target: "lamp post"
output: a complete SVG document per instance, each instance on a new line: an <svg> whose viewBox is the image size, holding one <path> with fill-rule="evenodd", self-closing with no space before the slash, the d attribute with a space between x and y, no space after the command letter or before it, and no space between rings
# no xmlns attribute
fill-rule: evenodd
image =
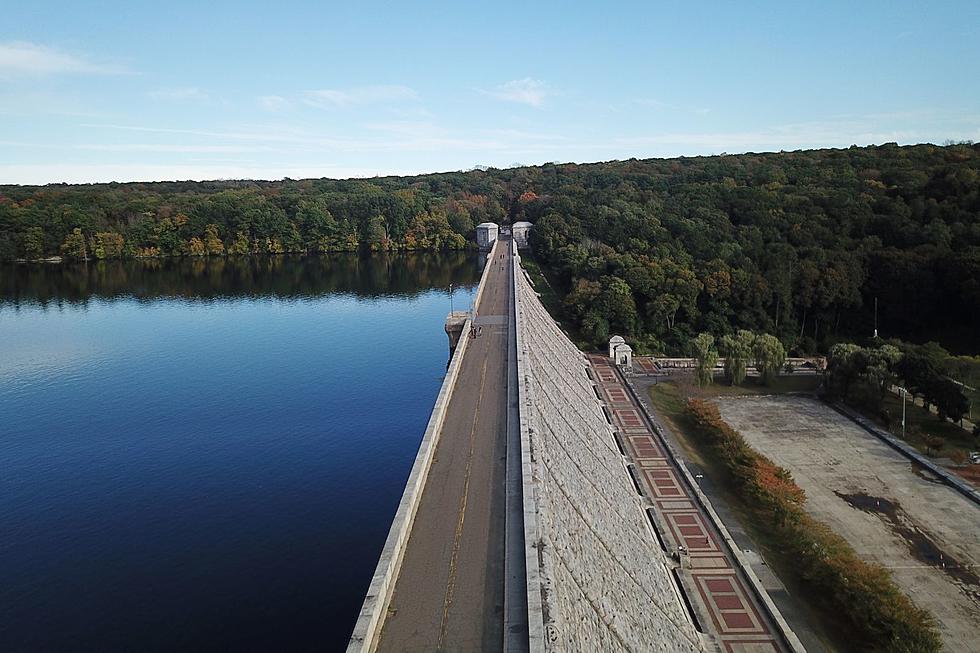
<svg viewBox="0 0 980 653"><path fill-rule="evenodd" d="M453 313L453 285L451 282L449 285L450 302L451 310L450 312Z"/></svg>
<svg viewBox="0 0 980 653"><path fill-rule="evenodd" d="M903 410L902 415L902 419L901 423L902 427L902 436L903 440L905 439L906 423L906 407L908 391L903 387L897 387L903 399L902 406Z"/></svg>

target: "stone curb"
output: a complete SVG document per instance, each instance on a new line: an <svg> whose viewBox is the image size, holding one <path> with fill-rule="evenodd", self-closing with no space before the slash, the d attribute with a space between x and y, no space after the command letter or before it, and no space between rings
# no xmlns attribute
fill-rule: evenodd
<svg viewBox="0 0 980 653"><path fill-rule="evenodd" d="M477 308L482 297L485 286L485 279L487 278L496 247L496 243L493 248L488 252L484 267L479 285L471 307L471 317L475 318ZM464 329L464 335L466 332Z"/></svg>
<svg viewBox="0 0 980 653"><path fill-rule="evenodd" d="M465 321L461 339L454 353L433 408L414 463L361 609L347 648L347 653L369 653L375 650L404 554L442 430L445 415L455 387L462 361L470 340L468 336L472 321L472 316ZM483 271L473 306L474 317L490 268L488 263Z"/></svg>
<svg viewBox="0 0 980 653"><path fill-rule="evenodd" d="M679 456L662 433L668 430L653 414L641 397L630 379L620 374L631 394L652 425L660 443L682 474L687 485L692 491L698 502L722 537L744 576L748 580L753 592L778 630L784 644L794 653L806 653L806 649L790 626L785 620L735 541L732 537L719 516L685 464L683 458Z"/></svg>

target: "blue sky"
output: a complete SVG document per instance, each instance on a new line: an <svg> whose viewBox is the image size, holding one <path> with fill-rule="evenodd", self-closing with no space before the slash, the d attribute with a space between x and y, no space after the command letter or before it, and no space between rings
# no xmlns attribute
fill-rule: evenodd
<svg viewBox="0 0 980 653"><path fill-rule="evenodd" d="M896 141L906 143L980 140L980 2L722 2L520 3L244 2L33 2L7 3L0 28L0 183L29 183L193 179L374 176L540 163L780 150Z"/></svg>

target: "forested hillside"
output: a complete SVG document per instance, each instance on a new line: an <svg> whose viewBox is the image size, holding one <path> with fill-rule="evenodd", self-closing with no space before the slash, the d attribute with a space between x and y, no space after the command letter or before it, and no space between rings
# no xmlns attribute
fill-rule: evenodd
<svg viewBox="0 0 980 653"><path fill-rule="evenodd" d="M371 249L448 249L465 247L477 222L531 220L534 252L565 301L565 316L583 339L598 343L618 331L649 351L686 352L691 337L702 330L720 334L743 328L774 333L793 351L825 349L840 337L870 335L873 325L873 300L878 297L880 334L912 340L938 340L951 349L974 353L980 346L980 145L898 147L892 144L877 147L534 167L348 181L318 180L271 182L185 182L0 188L0 260L60 255L77 258L191 255L243 255Z"/></svg>

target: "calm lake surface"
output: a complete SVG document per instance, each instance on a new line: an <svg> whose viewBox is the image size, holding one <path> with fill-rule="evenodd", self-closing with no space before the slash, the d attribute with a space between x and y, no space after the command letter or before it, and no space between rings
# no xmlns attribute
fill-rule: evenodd
<svg viewBox="0 0 980 653"><path fill-rule="evenodd" d="M0 651L332 651L345 647L447 366L448 345L442 324L450 305L447 287L456 283L455 308L468 309L480 272L476 254L123 262L69 266L0 266Z"/></svg>

